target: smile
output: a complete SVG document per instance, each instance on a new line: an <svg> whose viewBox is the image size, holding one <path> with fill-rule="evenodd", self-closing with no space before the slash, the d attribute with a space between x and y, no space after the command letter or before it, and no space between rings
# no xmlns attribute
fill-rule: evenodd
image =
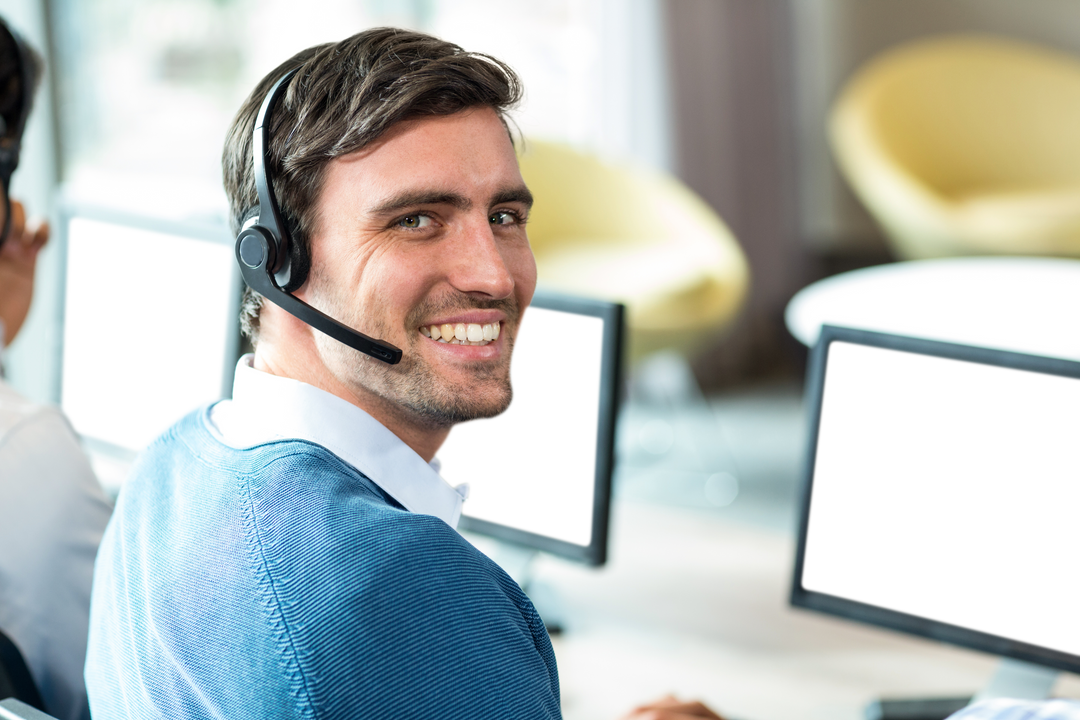
<svg viewBox="0 0 1080 720"><path fill-rule="evenodd" d="M501 326L500 322L485 324L463 323L423 326L418 329L424 336L443 343L463 345L486 345L498 339Z"/></svg>

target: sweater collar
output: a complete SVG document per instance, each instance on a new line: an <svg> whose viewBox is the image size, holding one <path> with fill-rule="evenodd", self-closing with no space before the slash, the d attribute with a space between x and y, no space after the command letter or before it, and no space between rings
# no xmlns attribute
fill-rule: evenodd
<svg viewBox="0 0 1080 720"><path fill-rule="evenodd" d="M360 408L334 395L306 383L256 370L253 366L253 354L241 358L235 372L233 398L218 403L211 410L211 424L221 440L230 447L243 449L270 442L288 439L306 440L323 447L368 477L409 511L437 517L456 528L468 490L467 483L453 488L439 476L437 459L429 464L388 429Z"/></svg>

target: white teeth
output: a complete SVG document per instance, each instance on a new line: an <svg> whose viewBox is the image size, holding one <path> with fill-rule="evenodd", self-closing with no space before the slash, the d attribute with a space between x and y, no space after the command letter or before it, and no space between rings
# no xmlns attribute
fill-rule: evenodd
<svg viewBox="0 0 1080 720"><path fill-rule="evenodd" d="M420 331L424 336L440 342L453 344L484 345L498 339L502 323L496 322L487 324L471 323L464 323L421 326Z"/></svg>

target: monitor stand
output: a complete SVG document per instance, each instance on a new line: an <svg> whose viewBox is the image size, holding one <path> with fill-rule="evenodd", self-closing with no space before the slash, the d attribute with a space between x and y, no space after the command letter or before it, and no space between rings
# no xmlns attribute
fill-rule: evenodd
<svg viewBox="0 0 1080 720"><path fill-rule="evenodd" d="M882 699L873 701L867 705L865 713L867 720L942 720L971 703L989 699L1005 697L1026 700L1039 700L1048 698L1060 673L1047 667L1003 657L988 684L974 696L926 698Z"/></svg>
<svg viewBox="0 0 1080 720"><path fill-rule="evenodd" d="M556 589L547 583L536 583L532 565L539 554L537 550L499 541L493 541L485 544L484 550L519 586L527 594L543 620L549 635L560 635L564 629L563 619L565 614L563 610L563 604Z"/></svg>
<svg viewBox="0 0 1080 720"><path fill-rule="evenodd" d="M973 702L1002 697L1030 700L1040 700L1048 698L1059 675L1059 671L1047 667L1008 658L1002 658L994 675L986 687L974 696Z"/></svg>

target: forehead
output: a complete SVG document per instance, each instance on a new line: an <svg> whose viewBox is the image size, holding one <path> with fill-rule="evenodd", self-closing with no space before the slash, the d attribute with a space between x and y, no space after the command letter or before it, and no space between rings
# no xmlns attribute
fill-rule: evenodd
<svg viewBox="0 0 1080 720"><path fill-rule="evenodd" d="M322 197L324 207L348 196L368 208L404 192L444 192L457 194L479 201L512 187L524 186L509 133L497 113L492 108L474 108L450 115L416 119L397 124L376 142L358 151L333 160L328 164Z"/></svg>

